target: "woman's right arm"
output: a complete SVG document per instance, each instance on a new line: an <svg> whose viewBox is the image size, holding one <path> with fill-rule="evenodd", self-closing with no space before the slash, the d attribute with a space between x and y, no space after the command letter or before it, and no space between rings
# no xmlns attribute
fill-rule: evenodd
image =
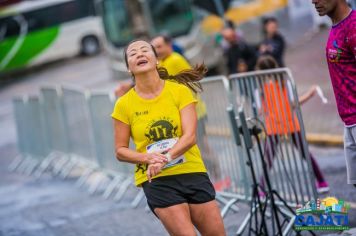
<svg viewBox="0 0 356 236"><path fill-rule="evenodd" d="M135 164L147 164L164 163L168 162L165 156L159 153L140 153L136 151L129 149L130 133L130 126L118 120L114 119L114 131L115 147L115 151L116 157L119 161L132 163Z"/></svg>

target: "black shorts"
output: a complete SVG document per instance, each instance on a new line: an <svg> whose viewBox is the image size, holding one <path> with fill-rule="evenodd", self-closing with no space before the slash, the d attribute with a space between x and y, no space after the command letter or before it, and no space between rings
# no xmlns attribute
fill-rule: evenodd
<svg viewBox="0 0 356 236"><path fill-rule="evenodd" d="M184 174L160 177L152 180L151 184L148 181L142 184L143 189L146 196L148 205L154 214L154 208L163 208L183 203L194 204L198 204L205 203L211 201L215 199L215 190L207 174L208 173L191 173L187 174Z"/></svg>

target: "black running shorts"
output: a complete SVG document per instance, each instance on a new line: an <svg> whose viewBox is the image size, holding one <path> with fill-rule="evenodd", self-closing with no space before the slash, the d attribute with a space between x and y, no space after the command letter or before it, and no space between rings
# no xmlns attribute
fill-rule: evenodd
<svg viewBox="0 0 356 236"><path fill-rule="evenodd" d="M184 174L160 177L152 180L151 184L147 181L142 184L143 189L147 199L148 204L153 213L155 208L163 208L183 203L194 204L198 204L205 203L211 201L215 199L215 190L207 174L208 173L191 173L187 174Z"/></svg>

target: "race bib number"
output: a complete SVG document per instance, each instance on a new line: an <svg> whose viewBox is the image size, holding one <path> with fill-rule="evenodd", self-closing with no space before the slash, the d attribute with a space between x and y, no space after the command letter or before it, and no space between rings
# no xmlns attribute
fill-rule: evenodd
<svg viewBox="0 0 356 236"><path fill-rule="evenodd" d="M178 138L170 138L172 139L167 139L161 140L157 142L151 144L146 147L146 149L147 153L155 153L153 152L164 154L168 152L178 141ZM181 157L176 158L170 162L165 165L162 169L163 169L177 165L185 162L185 160L184 156L179 156Z"/></svg>

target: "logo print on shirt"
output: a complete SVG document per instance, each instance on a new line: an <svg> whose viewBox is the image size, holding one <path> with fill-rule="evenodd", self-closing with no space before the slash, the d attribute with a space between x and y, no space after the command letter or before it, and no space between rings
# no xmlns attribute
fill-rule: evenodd
<svg viewBox="0 0 356 236"><path fill-rule="evenodd" d="M334 40L333 43L333 45L336 50L329 49L329 56L330 62L338 63L340 60L341 55L342 51L342 49L340 49L338 45L336 40Z"/></svg>
<svg viewBox="0 0 356 236"><path fill-rule="evenodd" d="M160 119L162 120L155 121L150 124L145 134L146 137L151 141L157 142L158 141L175 137L177 137L177 132L178 126L175 126L171 123L174 123L168 119Z"/></svg>
<svg viewBox="0 0 356 236"><path fill-rule="evenodd" d="M173 138L178 136L177 134L178 126L174 126L173 124L173 120L170 119L166 117L163 118L157 121L153 121L147 126L146 130L145 135L149 140L151 142L156 142L165 139ZM143 173L144 175L148 168L148 164L137 164L136 167L136 172L137 172L141 171L142 175Z"/></svg>

